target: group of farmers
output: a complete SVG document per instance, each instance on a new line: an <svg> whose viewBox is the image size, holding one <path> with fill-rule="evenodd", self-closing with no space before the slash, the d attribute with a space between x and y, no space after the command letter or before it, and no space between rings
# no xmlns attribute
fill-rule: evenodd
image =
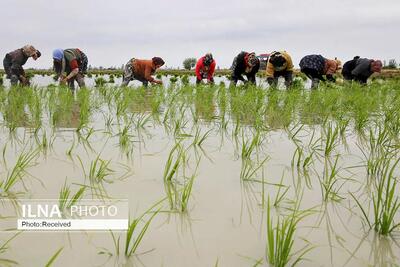
<svg viewBox="0 0 400 267"><path fill-rule="evenodd" d="M370 76L375 72L380 72L382 68L382 62L378 60L356 57L341 66L341 62L337 59L328 59L320 55L307 55L302 58L300 62L300 71L306 75L312 82L311 88L318 87L319 82L324 80L335 82L335 75L341 68L344 80L352 80L365 84ZM77 48L69 49L55 49L52 54L53 58L53 66L57 79L63 84L68 83L69 87L74 90L75 80L81 88L85 85L84 78L88 65L88 59L84 52ZM36 49L31 45L26 46L6 54L3 63L6 74L12 85L17 85L19 81L23 85L29 85L29 81L26 76L24 71L23 66L31 56L36 61L41 55L40 51ZM146 86L150 83L162 84L162 82L153 78L152 76L158 68L164 65L164 60L158 56L148 60L132 58L128 61L124 68L122 85L127 86L131 80L137 80L141 82ZM290 55L285 51L275 51L270 54L266 63L266 73L267 81L270 86L276 86L280 77L284 77L286 89L291 87L293 80L293 72L294 66ZM254 52L245 52L243 51L234 58L232 66L231 85L236 85L239 80L246 83L256 84L256 75L260 68L260 61ZM197 85L206 79L208 83L214 83L214 75L216 62L211 53L210 52L198 59L195 69L196 79Z"/></svg>

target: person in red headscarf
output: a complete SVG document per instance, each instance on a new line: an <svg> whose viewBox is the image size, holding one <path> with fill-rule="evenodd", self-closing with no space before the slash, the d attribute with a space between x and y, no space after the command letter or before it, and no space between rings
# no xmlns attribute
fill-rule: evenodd
<svg viewBox="0 0 400 267"><path fill-rule="evenodd" d="M246 84L246 83L250 83L256 85L256 75L260 67L260 60L256 56L254 52L247 52L243 51L234 58L231 69L232 70L231 79L231 85L235 87L239 80ZM244 75L246 76L247 80L242 76Z"/></svg>
<svg viewBox="0 0 400 267"><path fill-rule="evenodd" d="M214 77L213 79L216 63L216 62L213 58L212 54L211 53L207 53L206 55L200 58L197 62L195 70L196 76L196 84L200 84L203 79L207 79L208 83L214 84Z"/></svg>

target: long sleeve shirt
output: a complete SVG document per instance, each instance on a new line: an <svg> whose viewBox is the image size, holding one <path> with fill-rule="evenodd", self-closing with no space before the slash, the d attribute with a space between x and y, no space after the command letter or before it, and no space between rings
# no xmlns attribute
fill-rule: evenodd
<svg viewBox="0 0 400 267"><path fill-rule="evenodd" d="M277 71L285 71L283 70L289 71L293 71L294 66L291 58L289 54L285 51L281 51L277 53L280 53L285 60L286 61L282 66L278 68L276 67L268 60L266 68L266 77L274 77L274 73ZM273 54L272 54L269 57L270 59Z"/></svg>
<svg viewBox="0 0 400 267"><path fill-rule="evenodd" d="M155 80L152 76L155 72L155 70L153 66L153 61L151 60L147 60L135 59L133 69L134 67L134 77L139 80L142 81L144 80L150 82L154 82Z"/></svg>
<svg viewBox="0 0 400 267"><path fill-rule="evenodd" d="M214 59L210 65L211 66L205 66L204 63L204 58L206 57L202 56L197 62L195 70L196 75L198 80L201 80L205 78L209 81L213 79L216 63L216 62Z"/></svg>

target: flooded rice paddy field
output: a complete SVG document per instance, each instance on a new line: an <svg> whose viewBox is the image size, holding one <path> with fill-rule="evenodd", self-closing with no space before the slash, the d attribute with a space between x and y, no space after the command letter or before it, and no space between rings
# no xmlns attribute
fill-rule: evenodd
<svg viewBox="0 0 400 267"><path fill-rule="evenodd" d="M212 87L171 84L161 87L133 87L93 86L73 92L66 88L53 85L30 88L0 88L0 193L2 200L37 199L57 199L67 189L71 192L68 199L81 190L76 199L128 199L131 221L140 218L131 238L127 241L125 232L35 232L1 231L0 266L44 266L55 255L53 266L271 266L297 265L302 266L399 266L400 250L398 188L399 177L400 83L396 80L385 80L363 87L355 85L323 85L317 90L304 89L300 81L293 90L273 90L260 87L227 88L224 83Z"/></svg>

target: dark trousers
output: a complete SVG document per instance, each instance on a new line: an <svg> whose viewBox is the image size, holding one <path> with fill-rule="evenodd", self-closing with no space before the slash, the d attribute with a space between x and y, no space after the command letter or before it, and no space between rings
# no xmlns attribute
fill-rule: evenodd
<svg viewBox="0 0 400 267"><path fill-rule="evenodd" d="M79 73L75 76L72 78L68 80L68 85L71 90L74 90L75 88L75 81L77 82L80 88L85 87L84 76L79 70Z"/></svg>
<svg viewBox="0 0 400 267"><path fill-rule="evenodd" d="M279 71L274 73L274 77L267 78L267 80L270 86L272 86L276 87L279 79L279 77L283 77L285 80L285 84L286 88L289 88L291 85L293 81L293 72L291 71Z"/></svg>
<svg viewBox="0 0 400 267"><path fill-rule="evenodd" d="M324 81L325 80L322 75L318 70L310 68L302 68L301 71L303 73L309 78L311 79L312 83L311 87L312 89L318 87L319 81L322 80Z"/></svg>
<svg viewBox="0 0 400 267"><path fill-rule="evenodd" d="M244 79L243 76L237 77L239 76L232 75L231 78L231 86L236 86L237 82L240 80L244 82L245 84L250 83L254 85L256 85L256 79L255 75L247 75L245 74L247 78L247 80Z"/></svg>
<svg viewBox="0 0 400 267"><path fill-rule="evenodd" d="M358 82L362 84L366 84L368 79L368 77L362 76L356 76L354 75L350 72L344 72L343 70L342 74L344 79L349 81L353 80Z"/></svg>
<svg viewBox="0 0 400 267"><path fill-rule="evenodd" d="M12 66L12 62L11 58L7 54L3 60L3 64L4 70L6 74L6 78L11 80L10 81L11 85L17 85L19 81L20 82L22 83L20 76L22 74L24 73L18 73L18 71L13 71ZM29 84L24 84L27 85Z"/></svg>

